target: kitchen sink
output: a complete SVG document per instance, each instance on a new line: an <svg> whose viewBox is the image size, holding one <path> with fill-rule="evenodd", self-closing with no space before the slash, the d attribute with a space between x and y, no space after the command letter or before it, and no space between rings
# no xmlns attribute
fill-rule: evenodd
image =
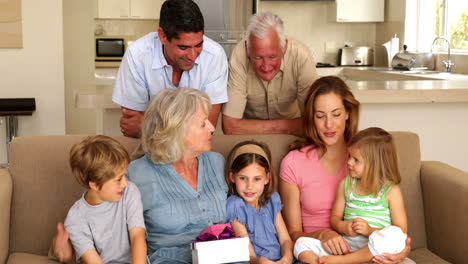
<svg viewBox="0 0 468 264"><path fill-rule="evenodd" d="M419 69L407 70L396 69L388 68L368 68L367 71L387 72L393 73L412 74L436 74L445 73L447 72L443 72L432 70ZM449 74L451 73L446 73Z"/></svg>

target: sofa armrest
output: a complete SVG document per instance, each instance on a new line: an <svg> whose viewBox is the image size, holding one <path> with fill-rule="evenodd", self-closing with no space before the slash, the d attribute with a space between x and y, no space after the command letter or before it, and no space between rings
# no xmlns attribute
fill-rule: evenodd
<svg viewBox="0 0 468 264"><path fill-rule="evenodd" d="M468 218L468 173L452 167L444 163L432 161L423 161L421 164L421 181L425 214L427 241L428 248L435 253L446 260L453 263L465 263L468 258L468 250L466 250L466 240L468 236L468 226L466 222Z"/></svg>
<svg viewBox="0 0 468 264"><path fill-rule="evenodd" d="M3 169L3 167L0 171L0 263L6 263L8 255L9 245L9 237L10 213L12 193L12 179L8 169Z"/></svg>

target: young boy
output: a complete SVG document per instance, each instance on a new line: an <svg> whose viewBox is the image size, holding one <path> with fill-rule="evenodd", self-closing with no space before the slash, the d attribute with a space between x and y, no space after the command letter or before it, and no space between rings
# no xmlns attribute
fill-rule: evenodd
<svg viewBox="0 0 468 264"><path fill-rule="evenodd" d="M130 161L128 153L120 143L110 137L97 135L89 137L72 147L70 154L70 165L73 173L79 184L88 189L69 211L65 223L65 228L70 234L70 238L76 253L77 262L94 263L147 263L147 247L145 239L146 232L144 223L141 197L138 188L132 183L127 181L126 174L127 168Z"/></svg>

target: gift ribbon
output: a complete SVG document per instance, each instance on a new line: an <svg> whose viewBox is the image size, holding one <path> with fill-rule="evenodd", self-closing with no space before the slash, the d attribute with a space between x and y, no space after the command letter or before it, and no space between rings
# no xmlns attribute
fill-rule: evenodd
<svg viewBox="0 0 468 264"><path fill-rule="evenodd" d="M230 226L226 226L223 231L218 235L220 236L216 236L210 233L204 233L200 235L196 238L196 242L200 242L218 240L222 240L226 239L235 238L235 233Z"/></svg>

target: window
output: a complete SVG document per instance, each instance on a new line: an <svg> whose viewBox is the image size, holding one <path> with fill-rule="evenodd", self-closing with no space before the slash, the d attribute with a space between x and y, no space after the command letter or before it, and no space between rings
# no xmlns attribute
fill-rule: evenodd
<svg viewBox="0 0 468 264"><path fill-rule="evenodd" d="M412 35L404 34L411 40L418 50L425 51L430 51L433 40L438 36L444 37L450 41L450 45L451 51L459 53L468 53L468 0L419 0L417 1L407 1L413 3L411 9L407 4L407 17L411 14L408 9L417 10L416 15L413 10L412 15L418 17L415 22L412 32L410 29ZM446 52L448 46L442 41L437 41L434 45L434 51Z"/></svg>
<svg viewBox="0 0 468 264"><path fill-rule="evenodd" d="M436 0L436 17L435 34L441 36L447 36L451 44L451 48L456 49L464 50L468 51L468 1L464 0Z"/></svg>

